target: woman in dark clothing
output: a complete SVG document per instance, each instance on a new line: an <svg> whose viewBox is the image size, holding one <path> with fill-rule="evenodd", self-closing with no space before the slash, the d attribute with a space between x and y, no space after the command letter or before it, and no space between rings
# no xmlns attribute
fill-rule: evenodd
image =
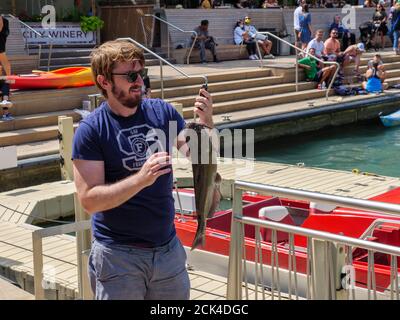
<svg viewBox="0 0 400 320"><path fill-rule="evenodd" d="M345 51L349 45L352 45L356 43L356 39L355 34L350 32L348 29L344 28L343 24L341 22L341 16L337 14L334 18L333 22L330 26L329 30L329 34L333 29L338 29L338 39L341 40L341 51Z"/></svg>
<svg viewBox="0 0 400 320"><path fill-rule="evenodd" d="M3 67L6 75L8 76L11 75L11 69L9 61L6 55L6 41L9 34L9 25L8 20L1 16L0 17L0 63Z"/></svg>
<svg viewBox="0 0 400 320"><path fill-rule="evenodd" d="M384 38L388 31L387 24L387 15L384 6L380 3L379 3L374 14L372 19L374 24L377 35L380 36L382 50L385 46L385 42ZM377 41L375 37L374 38L375 47L377 48Z"/></svg>

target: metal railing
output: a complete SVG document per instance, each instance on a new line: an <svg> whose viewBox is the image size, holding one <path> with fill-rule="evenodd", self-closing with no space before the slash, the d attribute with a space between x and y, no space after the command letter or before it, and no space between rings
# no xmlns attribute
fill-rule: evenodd
<svg viewBox="0 0 400 320"><path fill-rule="evenodd" d="M245 281L246 298L249 298L249 282L253 283L255 288L255 299L260 293L265 300L265 292L268 287L272 299L285 297L292 300L293 292L296 300L303 296L309 299L379 299L399 299L400 290L399 286L398 261L400 257L400 251L399 247L349 237L341 235L243 216L242 193L248 191L294 199L314 201L395 215L400 215L400 205L348 198L337 196L238 181L234 184L233 211L231 230L231 236L227 295L228 299L242 299L243 295L242 285ZM375 269L375 253L382 255L387 255L390 263L390 272L380 274L378 284ZM253 226L255 230L255 240L251 241L252 245L245 238L245 226ZM353 255L355 248L364 252L364 263L359 260L354 264ZM262 230L271 232L271 242L261 241L260 234ZM294 239L300 236L307 240L306 247L296 247ZM286 244L278 243L278 232L286 232L288 240ZM357 283L363 278L366 283L356 286L356 272L358 276ZM386 287L382 286L382 277L386 274ZM248 261L247 256L255 257L252 261ZM381 264L379 268L381 273L384 268ZM287 263L284 268L280 267L283 263ZM254 253L250 251L254 245Z"/></svg>
<svg viewBox="0 0 400 320"><path fill-rule="evenodd" d="M378 219L374 221L369 227L360 237L360 239L364 239L363 240L369 237L372 237L375 229L383 225L384 224L396 224L400 226L400 222L399 220L385 219Z"/></svg>
<svg viewBox="0 0 400 320"><path fill-rule="evenodd" d="M147 36L143 20L144 17L152 17L162 23L166 24L167 28L167 54L168 58L171 58L170 53L170 44L169 27L171 27L178 31L182 32L183 33L188 33L195 37L192 39L192 43L189 50L186 55L187 57L187 63L188 65L190 61L190 57L197 40L198 36L197 32L193 30L189 31L188 30L184 30L169 22L155 15L151 14L146 14L142 16L141 17L141 23L145 39L146 44L149 45L147 40Z"/></svg>
<svg viewBox="0 0 400 320"><path fill-rule="evenodd" d="M339 63L331 61L325 61L314 56L301 49L287 41L271 33L266 31L267 32L257 32L256 34L266 35L270 36L287 45L295 49L296 51L296 61L295 65L296 69L295 70L296 92L298 91L298 87L299 77L298 73L299 69L298 56L297 51L301 52L306 55L313 57L313 58L321 63L329 65L335 65L336 69L327 89L326 90L326 99L328 100L330 89L331 89L334 82L339 71L340 67ZM263 60L263 56L262 58L261 53L258 42L259 41L255 40L260 59L261 67L265 66L264 65Z"/></svg>
<svg viewBox="0 0 400 320"><path fill-rule="evenodd" d="M34 29L27 24L23 22L18 18L11 14L6 15L16 20L25 27L36 34L37 35L42 38L48 38L49 40L49 48L47 66L47 71L50 71L50 67L52 54L53 44L53 38L49 35L44 36L39 32ZM40 69L41 65L42 45L43 44L39 43L38 46L39 49L38 54L39 59L38 64L38 69ZM28 56L29 54L29 44L27 40L25 38L25 45L27 50Z"/></svg>
<svg viewBox="0 0 400 320"><path fill-rule="evenodd" d="M47 276L44 274L43 253L43 238L51 237L74 232L81 232L91 228L91 221L89 220L52 227L35 230L32 234L33 258L34 280L34 291L36 300L45 300L44 280ZM77 250L77 257L78 265L77 263L78 273L78 284L79 298L84 298L85 294L84 290L88 291L91 289L84 289L83 285L82 274L82 264L78 261L81 261L80 257L82 253Z"/></svg>
<svg viewBox="0 0 400 320"><path fill-rule="evenodd" d="M140 43L131 38L119 38L116 40L128 41L132 42L134 44L152 55L160 61L160 74L161 82L160 80L161 92L161 98L164 99L164 82L163 67L163 63L167 64L169 66L179 73L185 77L189 79L202 78L204 81L204 85L208 86L208 78L204 75L189 75L179 68L175 66L171 63L157 54Z"/></svg>

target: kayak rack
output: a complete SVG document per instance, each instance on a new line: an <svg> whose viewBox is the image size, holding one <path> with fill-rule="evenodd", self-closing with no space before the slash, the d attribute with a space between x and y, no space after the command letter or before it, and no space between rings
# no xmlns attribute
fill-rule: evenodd
<svg viewBox="0 0 400 320"><path fill-rule="evenodd" d="M27 28L31 31L37 35L42 38L48 38L49 49L47 61L47 71L50 71L50 67L52 54L53 46L53 38L49 35L44 35L40 33L27 24L23 22L17 17L11 14L8 14L7 16L18 21L18 22L26 28ZM41 65L42 45L42 43L39 43L38 46L39 50L38 55L38 69L40 69ZM25 46L27 50L28 56L29 54L29 44L27 40L25 38Z"/></svg>
<svg viewBox="0 0 400 320"><path fill-rule="evenodd" d="M160 61L160 74L161 82L160 80L161 94L161 98L164 99L164 84L163 67L163 63L167 64L169 66L182 75L186 78L191 79L200 78L204 80L203 86L207 87L208 85L208 79L206 75L189 75L186 73L181 69L175 66L171 63L143 45L135 40L131 38L127 37L128 38L118 38L117 40L127 41L131 42L145 51L153 56Z"/></svg>

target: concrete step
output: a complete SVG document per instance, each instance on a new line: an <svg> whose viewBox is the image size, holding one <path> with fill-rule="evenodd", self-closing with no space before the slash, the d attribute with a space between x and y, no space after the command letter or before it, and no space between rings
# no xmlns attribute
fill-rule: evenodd
<svg viewBox="0 0 400 320"><path fill-rule="evenodd" d="M90 62L90 57L88 56L81 56L77 57L60 57L54 58L52 57L50 62L51 66L68 65L76 65L89 64ZM48 61L47 58L45 58L40 60L40 65L43 66L47 66Z"/></svg>
<svg viewBox="0 0 400 320"><path fill-rule="evenodd" d="M313 90L308 90L296 92L291 92L264 97L253 98L245 99L239 99L232 101L219 103L215 103L213 106L214 114L228 114L231 112L247 110L264 107L271 106L298 101L302 103L306 104L306 100L324 97L326 93L326 90L321 90L311 89ZM193 107L186 107L183 111L184 118L189 119L193 118Z"/></svg>
<svg viewBox="0 0 400 320"><path fill-rule="evenodd" d="M268 86L256 87L252 87L250 91L248 87L244 89L219 92L213 94L213 100L214 104L217 103L228 102L235 101L241 99L251 99L261 97L271 96L279 94L294 92L296 89L296 85L292 83L281 84ZM177 97L166 100L169 102L173 102L182 103L184 107L189 107L194 105L197 94L193 96ZM308 90L315 89L316 86L314 82L299 82L299 90Z"/></svg>
<svg viewBox="0 0 400 320"><path fill-rule="evenodd" d="M267 77L272 75L271 70L266 68L261 69L251 69L247 71L243 72L244 71L239 72L235 71L231 72L226 72L214 73L207 75L208 80L209 84L214 83L228 81L239 80L243 80L255 78ZM194 75L190 78L186 78L182 76L169 78L164 78L164 88L171 88L187 86L196 85L196 84L200 85L204 82L203 78L199 75ZM152 90L156 89L160 89L160 80L155 80L150 76Z"/></svg>
<svg viewBox="0 0 400 320"><path fill-rule="evenodd" d="M145 65L148 66L155 66L160 65L160 60L152 58L150 59L146 59L145 61ZM169 59L165 58L167 61L173 64L176 64L176 59L172 59L174 58Z"/></svg>
<svg viewBox="0 0 400 320"><path fill-rule="evenodd" d="M4 132L16 130L27 129L38 127L57 125L59 116L66 116L73 117L74 121L76 122L80 120L80 115L72 110L66 110L64 111L60 111L44 113L20 116L16 116L13 121L0 121L0 132ZM12 114L12 108L11 111Z"/></svg>
<svg viewBox="0 0 400 320"><path fill-rule="evenodd" d="M283 82L283 77L279 76L270 76L266 77L261 77L255 78L226 81L211 83L208 86L208 91L211 93L215 93L224 91L229 90L237 90L245 88L253 88L263 86L273 85L278 84ZM197 85L184 86L169 88L164 88L164 97L165 99L182 96L194 95L198 94L198 92L201 86L200 84L195 84ZM159 89L152 90L152 97L157 98L161 98L161 90Z"/></svg>
<svg viewBox="0 0 400 320"><path fill-rule="evenodd" d="M391 78L400 77L400 69L396 69L394 70L389 70L386 72L387 78Z"/></svg>
<svg viewBox="0 0 400 320"><path fill-rule="evenodd" d="M385 63L383 64L386 71L390 70L399 69L400 69L400 60L399 62ZM359 71L360 69L360 73L365 73L367 71L368 67L367 65L363 65L365 66L360 66ZM350 65L349 67L351 67Z"/></svg>
<svg viewBox="0 0 400 320"><path fill-rule="evenodd" d="M19 91L12 91L11 98L14 105L12 111L15 116L18 116L43 113L60 111L71 110L75 108L81 108L83 100L87 100L88 95L98 93L97 87L91 86L92 87L73 88L50 90Z"/></svg>
<svg viewBox="0 0 400 320"><path fill-rule="evenodd" d="M58 135L58 125L54 125L52 126L47 126L34 128L26 129L15 130L10 132L0 132L0 147L6 146L26 144L47 140L52 140L57 139ZM74 129L78 128L78 123L74 124Z"/></svg>
<svg viewBox="0 0 400 320"><path fill-rule="evenodd" d="M59 153L59 142L57 138L52 140L48 140L33 142L26 144L21 144L17 146L17 156L18 160L45 156Z"/></svg>
<svg viewBox="0 0 400 320"><path fill-rule="evenodd" d="M55 65L51 65L49 69L49 71L51 71L63 68L72 67L80 66L81 67L90 67L90 63L82 63L78 65L76 64L71 64ZM48 71L48 70L47 66L43 65L38 69L44 71Z"/></svg>
<svg viewBox="0 0 400 320"><path fill-rule="evenodd" d="M54 59L60 58L85 57L90 56L92 49L88 48L79 48L75 49L74 48L70 49L53 49L51 57L52 61ZM49 50L42 50L41 57L43 59L47 59L49 55ZM29 52L32 54L38 54L38 50L33 50L35 51Z"/></svg>

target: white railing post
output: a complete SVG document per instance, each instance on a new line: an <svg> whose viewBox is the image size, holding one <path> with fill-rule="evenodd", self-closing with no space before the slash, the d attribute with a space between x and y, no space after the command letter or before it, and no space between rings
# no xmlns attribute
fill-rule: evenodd
<svg viewBox="0 0 400 320"><path fill-rule="evenodd" d="M73 177L72 154L72 149L73 133L74 135L73 128L73 117L60 116L58 119L59 141L59 147L61 162L60 161L61 175L63 180L68 180L72 181Z"/></svg>
<svg viewBox="0 0 400 320"><path fill-rule="evenodd" d="M42 237L38 232L34 231L32 234L33 259L34 277L34 291L36 300L44 300L45 296L44 289L42 284L43 278L43 258Z"/></svg>
<svg viewBox="0 0 400 320"><path fill-rule="evenodd" d="M227 296L228 300L242 300L242 287L241 289L243 275L242 268L242 258L244 239L243 228L240 222L235 221L235 216L242 216L243 209L242 200L242 191L238 189L233 184L233 207L231 227L231 236L228 273Z"/></svg>

